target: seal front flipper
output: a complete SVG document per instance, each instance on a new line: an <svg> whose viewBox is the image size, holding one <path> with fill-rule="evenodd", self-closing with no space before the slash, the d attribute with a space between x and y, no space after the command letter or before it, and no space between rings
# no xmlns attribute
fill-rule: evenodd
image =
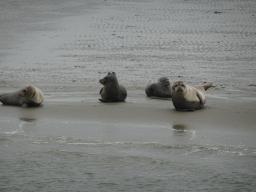
<svg viewBox="0 0 256 192"><path fill-rule="evenodd" d="M108 100L98 99L102 102L114 102L112 100Z"/></svg>
<svg viewBox="0 0 256 192"><path fill-rule="evenodd" d="M205 98L204 100L200 92L197 90L196 93L197 96L200 101L200 103L204 105L205 103Z"/></svg>
<svg viewBox="0 0 256 192"><path fill-rule="evenodd" d="M102 93L103 89L103 87L102 87L99 93L100 95Z"/></svg>

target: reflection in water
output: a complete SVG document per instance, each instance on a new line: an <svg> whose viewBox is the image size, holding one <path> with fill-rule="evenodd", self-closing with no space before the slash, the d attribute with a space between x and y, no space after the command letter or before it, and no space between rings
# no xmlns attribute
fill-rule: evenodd
<svg viewBox="0 0 256 192"><path fill-rule="evenodd" d="M174 135L175 136L181 136L185 137L184 136L186 137L190 140L192 140L196 138L197 137L196 135L196 131L192 130L188 130L187 126L182 124L176 124L171 127L175 130Z"/></svg>
<svg viewBox="0 0 256 192"><path fill-rule="evenodd" d="M187 126L185 125L179 124L175 124L175 126L174 124L172 128L178 131L183 132L185 131Z"/></svg>
<svg viewBox="0 0 256 192"><path fill-rule="evenodd" d="M27 135L35 134L35 130L34 127L35 121L38 119L30 118L19 118L20 121L18 125L19 125L19 131L26 134Z"/></svg>
<svg viewBox="0 0 256 192"><path fill-rule="evenodd" d="M21 122L34 123L32 122L36 121L36 119L28 118L19 118Z"/></svg>
<svg viewBox="0 0 256 192"><path fill-rule="evenodd" d="M180 124L176 124L171 127L174 129L173 136L178 137L176 136L181 137L182 137L182 141L180 140L181 138L179 138L179 141L183 143L186 143L189 138L188 139L189 135L187 135L186 125Z"/></svg>

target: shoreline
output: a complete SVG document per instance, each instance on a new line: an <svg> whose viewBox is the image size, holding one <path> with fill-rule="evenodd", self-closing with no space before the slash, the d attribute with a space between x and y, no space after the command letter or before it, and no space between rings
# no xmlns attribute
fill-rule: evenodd
<svg viewBox="0 0 256 192"><path fill-rule="evenodd" d="M118 142L123 142L138 141L151 142L155 141L165 143L182 144L186 143L197 144L224 145L238 145L256 146L255 136L256 112L256 103L249 101L225 99L219 98L214 95L208 95L204 108L191 112L180 112L175 110L171 101L169 100L150 99L145 96L140 95L140 91L133 91L130 96L128 95L126 102L116 103L103 103L98 101L99 95L93 92L70 92L66 93L62 92L45 92L45 101L41 107L27 108L0 105L0 111L2 118L8 121L25 122L33 122L37 124L42 124L42 127L36 127L38 134L46 135L52 133L57 135L74 136L82 139L84 132L86 132L86 137L94 137L98 139L102 139L100 135L107 130L111 130L111 134L115 135L115 131L119 132L119 135L109 141ZM172 140L172 135L175 130L182 133L187 132L190 136L187 140L183 138L182 141ZM16 130L17 126L5 126L4 132L11 132ZM193 131L197 134L195 138L191 135ZM77 126L73 127L72 123ZM106 137L104 140L110 139Z"/></svg>

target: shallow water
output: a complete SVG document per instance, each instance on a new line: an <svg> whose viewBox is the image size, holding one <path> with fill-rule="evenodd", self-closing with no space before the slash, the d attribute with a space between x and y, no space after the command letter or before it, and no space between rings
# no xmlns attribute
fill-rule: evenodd
<svg viewBox="0 0 256 192"><path fill-rule="evenodd" d="M169 126L129 124L122 124L80 121L37 120L33 119L7 120L1 119L0 141L1 161L0 187L1 191L110 191L168 191L172 190L179 191L223 191L252 191L256 188L255 180L256 162L256 145L251 146L242 143L233 145L210 144L201 140L200 131L190 130L181 125ZM235 139L234 133L228 136L231 141ZM215 131L209 131L211 135ZM253 138L251 142L256 142Z"/></svg>

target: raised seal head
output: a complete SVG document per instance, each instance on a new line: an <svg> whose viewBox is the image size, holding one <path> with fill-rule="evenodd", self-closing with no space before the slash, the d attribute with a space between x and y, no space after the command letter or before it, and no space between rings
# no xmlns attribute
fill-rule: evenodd
<svg viewBox="0 0 256 192"><path fill-rule="evenodd" d="M100 82L100 83L105 86L111 86L118 85L118 81L115 75L108 75L98 81Z"/></svg>
<svg viewBox="0 0 256 192"><path fill-rule="evenodd" d="M182 81L178 81L174 83L172 87L173 92L182 93L180 92L185 92L186 88L186 84Z"/></svg>
<svg viewBox="0 0 256 192"><path fill-rule="evenodd" d="M170 82L168 78L166 77L162 77L158 79L158 83L162 85L163 86L167 87L170 86Z"/></svg>

